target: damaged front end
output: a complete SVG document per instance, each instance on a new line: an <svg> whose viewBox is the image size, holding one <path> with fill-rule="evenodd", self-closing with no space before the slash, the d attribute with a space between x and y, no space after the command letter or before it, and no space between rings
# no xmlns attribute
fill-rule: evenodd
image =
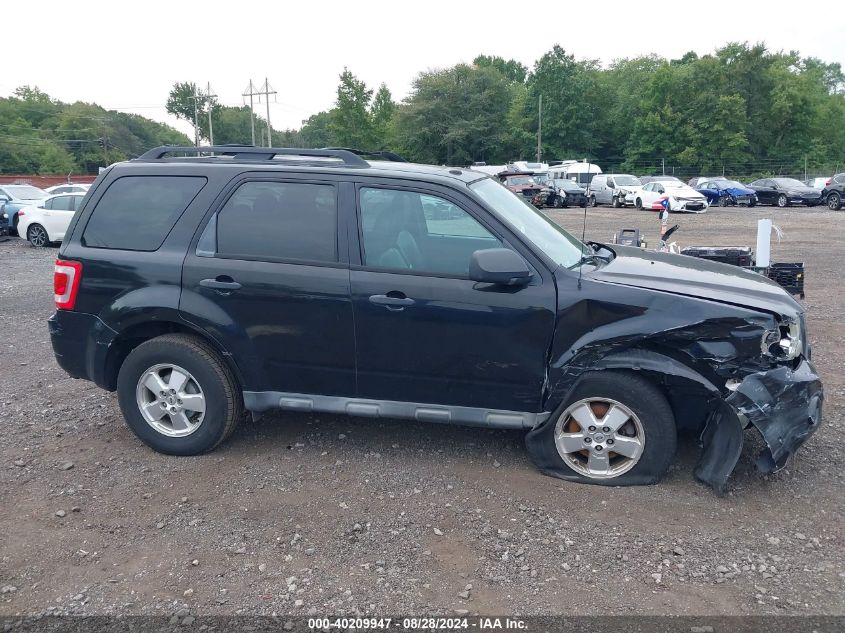
<svg viewBox="0 0 845 633"><path fill-rule="evenodd" d="M729 385L731 392L720 407L711 413L701 437L704 452L695 471L696 477L719 492L723 491L727 480L738 460L742 447L744 429L753 425L760 433L766 445L754 462L759 472L770 473L781 469L792 455L815 431L821 423L823 396L821 381L810 361L801 357L795 367L782 365L770 370L752 373L736 384Z"/></svg>
<svg viewBox="0 0 845 633"><path fill-rule="evenodd" d="M672 408L677 429L699 433L703 452L694 476L721 493L742 452L744 430L755 428L766 444L755 464L764 474L779 470L818 427L821 421L824 388L812 364L802 307L777 285L760 276L735 267L613 245L617 256L608 264L586 274L577 301L565 292L561 294L558 327L551 351L547 406L550 411L564 410L580 380L596 371L634 371L642 374L661 389ZM555 476L567 479L568 473L554 472Z"/></svg>

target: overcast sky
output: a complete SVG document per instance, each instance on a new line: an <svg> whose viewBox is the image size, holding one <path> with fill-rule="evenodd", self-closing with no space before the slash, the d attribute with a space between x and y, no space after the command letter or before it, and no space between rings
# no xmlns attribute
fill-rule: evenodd
<svg viewBox="0 0 845 633"><path fill-rule="evenodd" d="M170 88L175 81L209 82L223 104L239 105L250 78L260 85L266 75L279 94L269 108L273 128L299 127L304 118L332 106L340 72L346 66L373 89L385 81L397 101L408 93L413 77L422 70L469 62L480 53L517 59L528 67L556 43L578 58L600 58L605 64L614 59L652 53L675 59L690 49L704 55L729 41L765 41L770 50L794 50L845 66L845 31L840 0L806 0L800 3L709 0L705 2L596 2L560 0L526 3L475 0L470 2L432 0L276 2L241 0L237 2L170 0L64 2L7 0L2 9L3 70L0 74L0 95L10 95L17 85L33 84L62 101L82 100L176 124L163 108Z"/></svg>

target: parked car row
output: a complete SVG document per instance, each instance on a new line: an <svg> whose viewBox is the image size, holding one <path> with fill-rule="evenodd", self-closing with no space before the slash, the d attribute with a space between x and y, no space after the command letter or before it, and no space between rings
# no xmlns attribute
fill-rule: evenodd
<svg viewBox="0 0 845 633"><path fill-rule="evenodd" d="M68 183L43 189L27 184L0 185L0 222L12 235L19 234L25 238L26 232L18 230L20 211L26 207L33 206L38 206L52 195L75 193L84 195L90 188L90 184L76 184Z"/></svg>

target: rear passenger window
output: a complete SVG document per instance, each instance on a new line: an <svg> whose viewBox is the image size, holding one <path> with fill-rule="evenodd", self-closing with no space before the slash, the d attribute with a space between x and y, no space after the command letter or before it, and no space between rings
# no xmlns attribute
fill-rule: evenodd
<svg viewBox="0 0 845 633"><path fill-rule="evenodd" d="M114 181L97 204L86 226L82 239L83 244L90 247L144 251L154 251L158 249L181 215L206 183L205 177L158 176L125 176Z"/></svg>
<svg viewBox="0 0 845 633"><path fill-rule="evenodd" d="M282 182L256 181L243 183L221 209L217 222L217 254L224 257L266 260L300 260L322 262L336 262L338 258L336 230L337 217L335 188L331 185Z"/></svg>
<svg viewBox="0 0 845 633"><path fill-rule="evenodd" d="M74 210L73 203L73 196L60 196L53 199L53 205L51 208L54 210L66 210L64 211Z"/></svg>

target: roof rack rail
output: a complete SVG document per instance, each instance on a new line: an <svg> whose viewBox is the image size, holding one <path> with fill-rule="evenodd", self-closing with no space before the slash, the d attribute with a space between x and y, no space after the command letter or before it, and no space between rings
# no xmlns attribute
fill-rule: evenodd
<svg viewBox="0 0 845 633"><path fill-rule="evenodd" d="M171 145L164 145L149 150L136 159L140 161L159 160L170 154L181 153L193 154L210 153L232 157L236 160L252 161L261 160L272 160L277 156L293 156L325 158L333 158L341 160L345 165L355 167L370 167L370 165L355 152L342 148L307 149L301 148L268 148L249 145L180 146Z"/></svg>
<svg viewBox="0 0 845 633"><path fill-rule="evenodd" d="M363 150L351 148L339 147L326 147L325 150L350 152L358 156L368 156L382 158L388 161L395 162L408 162L405 158L395 153L385 150Z"/></svg>

